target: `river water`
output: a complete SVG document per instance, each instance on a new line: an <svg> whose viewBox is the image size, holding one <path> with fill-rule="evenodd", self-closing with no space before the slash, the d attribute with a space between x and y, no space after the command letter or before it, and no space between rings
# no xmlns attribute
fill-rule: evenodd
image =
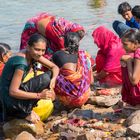
<svg viewBox="0 0 140 140"><path fill-rule="evenodd" d="M0 20L1 18L0 25L0 42L4 42L10 44L14 52L18 51L20 42L20 35L23 29L25 23L27 19L35 15L40 12L48 12L57 16L66 18L66 19L71 21L76 22L84 26L86 30L86 35L82 41L81 42L81 48L86 50L91 53L92 56L95 57L97 51L97 47L96 46L93 42L93 40L91 36L93 30L100 25L104 25L108 28L112 30L112 22L116 19L124 21L124 20L117 12L117 8L120 3L124 1L125 0L37 0L39 1L33 0L0 0ZM126 0L133 6L139 4L140 6L140 0Z"/></svg>

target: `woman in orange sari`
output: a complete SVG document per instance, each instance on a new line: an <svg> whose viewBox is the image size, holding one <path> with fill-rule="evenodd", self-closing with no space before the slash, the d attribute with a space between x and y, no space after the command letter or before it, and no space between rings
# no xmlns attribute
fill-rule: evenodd
<svg viewBox="0 0 140 140"><path fill-rule="evenodd" d="M60 73L57 79L55 88L55 92L58 97L62 103L66 106L71 107L79 107L83 105L88 99L90 94L90 85L93 81L92 73L92 69L91 64L92 66L93 62L90 55L86 52L82 50L79 50L79 44L80 38L77 33L75 33L69 32L65 37L65 42L64 42L66 50L57 51L53 56L53 61L60 69Z"/></svg>

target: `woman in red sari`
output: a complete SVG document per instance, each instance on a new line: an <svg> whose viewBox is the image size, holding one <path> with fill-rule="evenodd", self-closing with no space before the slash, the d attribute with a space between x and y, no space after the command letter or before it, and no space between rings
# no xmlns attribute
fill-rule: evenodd
<svg viewBox="0 0 140 140"><path fill-rule="evenodd" d="M121 85L122 83L122 78L120 60L121 57L125 52L122 46L121 39L114 34L114 33L103 26L100 26L93 31L92 35L94 39L94 43L98 45L97 46L99 49L96 58L96 66L95 70L98 72L95 75L95 79L101 83L99 84L102 84L108 87L112 87L114 86Z"/></svg>
<svg viewBox="0 0 140 140"><path fill-rule="evenodd" d="M65 37L65 50L57 51L53 56L53 62L60 68L60 72L56 82L55 91L55 92L59 99L65 106L72 107L79 107L83 105L88 99L90 95L90 85L93 81L92 70L93 61L90 55L86 52L82 50L79 50L79 44L80 38L77 33L75 33L69 32Z"/></svg>
<svg viewBox="0 0 140 140"><path fill-rule="evenodd" d="M39 33L46 37L46 38L49 42L47 51L46 52L46 57L48 57L48 58L55 52L59 50L63 50L64 48L64 37L66 33L71 32L77 32L79 35L81 39L82 39L85 33L84 28L80 25L76 23L73 23L64 19L65 18L57 18L54 16L50 14L46 13L41 13L36 16L29 19L26 23L23 31L21 37L21 42L20 49L25 49L27 45L28 40L31 35L35 33Z"/></svg>
<svg viewBox="0 0 140 140"><path fill-rule="evenodd" d="M133 30L129 30L123 35L122 40L123 46L127 53L128 54L123 55L121 59L122 71L123 80L122 95L122 100L127 103L134 106L135 105L139 105L140 103L140 31ZM131 56L130 54L131 52Z"/></svg>

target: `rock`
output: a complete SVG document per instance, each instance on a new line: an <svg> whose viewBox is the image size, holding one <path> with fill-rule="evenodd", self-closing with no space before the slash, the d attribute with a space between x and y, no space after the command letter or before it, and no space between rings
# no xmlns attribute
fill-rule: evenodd
<svg viewBox="0 0 140 140"><path fill-rule="evenodd" d="M125 122L126 126L130 126L134 124L140 124L140 110L133 112L126 120Z"/></svg>
<svg viewBox="0 0 140 140"><path fill-rule="evenodd" d="M82 134L78 136L77 136L76 140L93 140L94 138L93 133L89 132Z"/></svg>
<svg viewBox="0 0 140 140"><path fill-rule="evenodd" d="M29 123L28 121L21 119L16 119L12 120L4 124L3 127L4 134L6 138L12 138L16 136L23 131L27 131L35 136L35 135L39 135L44 133L44 129L43 124L42 122L38 122L37 124Z"/></svg>
<svg viewBox="0 0 140 140"><path fill-rule="evenodd" d="M15 140L36 140L34 136L26 131L21 132L18 136L17 136Z"/></svg>
<svg viewBox="0 0 140 140"><path fill-rule="evenodd" d="M132 125L127 128L127 132L126 132L128 136L131 136L136 137L140 135L140 124L134 124Z"/></svg>
<svg viewBox="0 0 140 140"><path fill-rule="evenodd" d="M60 135L60 139L63 140L75 140L78 134L77 133L69 132L61 132Z"/></svg>
<svg viewBox="0 0 140 140"><path fill-rule="evenodd" d="M117 138L122 137L124 137L126 134L126 129L122 129L115 131L113 134L113 136Z"/></svg>
<svg viewBox="0 0 140 140"><path fill-rule="evenodd" d="M100 106L107 107L109 107L115 105L120 99L120 97L118 96L97 96L93 98L92 99L93 105L95 103ZM91 101L90 100L90 102L91 102Z"/></svg>
<svg viewBox="0 0 140 140"><path fill-rule="evenodd" d="M93 118L93 114L94 114L92 110L85 110L79 109L75 109L73 112L68 114L68 118L75 118L79 117L83 119L87 119L88 120Z"/></svg>

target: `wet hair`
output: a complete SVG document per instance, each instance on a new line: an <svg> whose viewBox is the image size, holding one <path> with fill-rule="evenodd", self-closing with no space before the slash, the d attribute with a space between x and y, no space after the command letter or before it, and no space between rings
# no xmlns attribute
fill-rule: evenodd
<svg viewBox="0 0 140 140"><path fill-rule="evenodd" d="M137 5L133 7L132 12L133 16L134 16L140 19L140 5Z"/></svg>
<svg viewBox="0 0 140 140"><path fill-rule="evenodd" d="M129 41L133 43L137 42L140 43L140 31L138 30L131 29L129 30L123 35L121 39L122 39L122 42Z"/></svg>
<svg viewBox="0 0 140 140"><path fill-rule="evenodd" d="M46 37L44 37L40 34L36 33L34 34L30 37L28 41L28 45L31 47L35 45L33 44L40 42L41 41L46 42L47 45L47 42L45 38Z"/></svg>
<svg viewBox="0 0 140 140"><path fill-rule="evenodd" d="M66 50L71 54L79 52L78 51L80 38L78 34L79 33L74 32L70 32L66 34L64 38L64 43Z"/></svg>
<svg viewBox="0 0 140 140"><path fill-rule="evenodd" d="M0 43L0 57L2 57L2 55L7 54L8 51L12 49L11 48L8 44L4 43Z"/></svg>
<svg viewBox="0 0 140 140"><path fill-rule="evenodd" d="M122 15L125 13L125 12L133 10L132 9L132 8L128 2L125 2L121 3L118 7L118 13Z"/></svg>

